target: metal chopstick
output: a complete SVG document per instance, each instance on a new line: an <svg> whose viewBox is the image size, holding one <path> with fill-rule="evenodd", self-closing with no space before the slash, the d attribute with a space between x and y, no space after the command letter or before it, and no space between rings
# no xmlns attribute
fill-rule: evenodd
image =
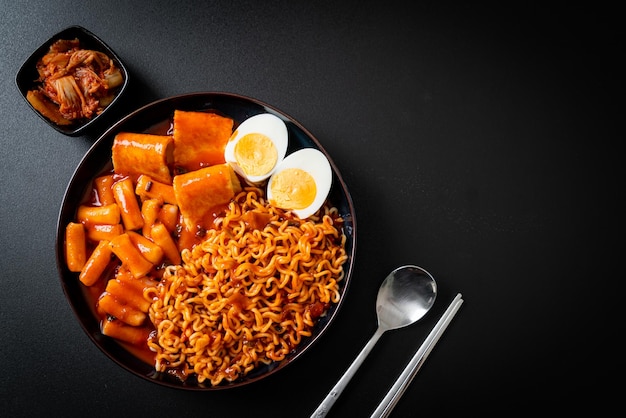
<svg viewBox="0 0 626 418"><path fill-rule="evenodd" d="M462 295L458 293L442 316L398 378L371 416L371 418L387 418L419 370L441 336L460 307L463 302Z"/></svg>

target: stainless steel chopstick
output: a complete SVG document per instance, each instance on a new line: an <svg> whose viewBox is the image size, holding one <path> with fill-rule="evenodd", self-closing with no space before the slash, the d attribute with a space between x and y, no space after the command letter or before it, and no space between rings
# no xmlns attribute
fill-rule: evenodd
<svg viewBox="0 0 626 418"><path fill-rule="evenodd" d="M462 295L458 293L442 316L398 378L371 416L371 418L381 418L388 417L391 412L426 359L458 310L463 302Z"/></svg>

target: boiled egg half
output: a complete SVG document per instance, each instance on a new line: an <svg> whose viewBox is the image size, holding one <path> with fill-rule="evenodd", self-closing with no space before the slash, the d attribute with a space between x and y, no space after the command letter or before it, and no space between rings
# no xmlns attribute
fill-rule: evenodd
<svg viewBox="0 0 626 418"><path fill-rule="evenodd" d="M225 161L229 163L236 172L251 183L255 184L266 180L272 173L285 156L288 144L288 133L287 128L283 120L273 114L265 113L253 116L243 121L230 137L224 152Z"/></svg>
<svg viewBox="0 0 626 418"><path fill-rule="evenodd" d="M307 218L319 210L329 194L332 182L332 171L329 161L321 151L311 148L304 148L290 154L279 164L269 180L267 186L267 198L273 206L292 211L302 219Z"/></svg>

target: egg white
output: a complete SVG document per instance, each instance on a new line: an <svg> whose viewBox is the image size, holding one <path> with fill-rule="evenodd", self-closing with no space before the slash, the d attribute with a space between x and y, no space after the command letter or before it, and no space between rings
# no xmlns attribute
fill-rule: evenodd
<svg viewBox="0 0 626 418"><path fill-rule="evenodd" d="M296 215L302 219L307 218L319 210L326 200L330 191L332 183L332 171L330 163L325 155L319 150L312 148L304 148L290 154L277 166L269 180L267 186L267 198L271 202L273 198L272 187L273 180L277 174L286 169L293 168L298 168L304 170L312 176L316 185L316 194L312 203L306 208L292 210Z"/></svg>
<svg viewBox="0 0 626 418"><path fill-rule="evenodd" d="M283 120L273 114L267 113L263 113L251 117L243 121L236 129L225 148L224 155L225 159L238 174L244 178L250 183L257 184L267 179L274 171L284 158L288 145L288 133L287 128ZM252 133L257 133L265 135L273 142L278 154L277 162L269 172L263 175L248 175L240 166L237 162L235 154L235 147L240 140L245 136Z"/></svg>

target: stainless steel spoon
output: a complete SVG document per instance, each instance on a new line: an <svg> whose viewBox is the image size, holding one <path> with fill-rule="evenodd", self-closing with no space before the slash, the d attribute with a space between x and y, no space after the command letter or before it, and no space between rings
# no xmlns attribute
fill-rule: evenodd
<svg viewBox="0 0 626 418"><path fill-rule="evenodd" d="M437 288L435 280L426 270L414 265L405 265L394 270L386 277L379 289L376 302L376 308L378 325L376 331L352 363L311 416L311 418L320 418L325 416L349 382L383 333L387 331L404 327L414 323L423 317L433 305L437 294Z"/></svg>

